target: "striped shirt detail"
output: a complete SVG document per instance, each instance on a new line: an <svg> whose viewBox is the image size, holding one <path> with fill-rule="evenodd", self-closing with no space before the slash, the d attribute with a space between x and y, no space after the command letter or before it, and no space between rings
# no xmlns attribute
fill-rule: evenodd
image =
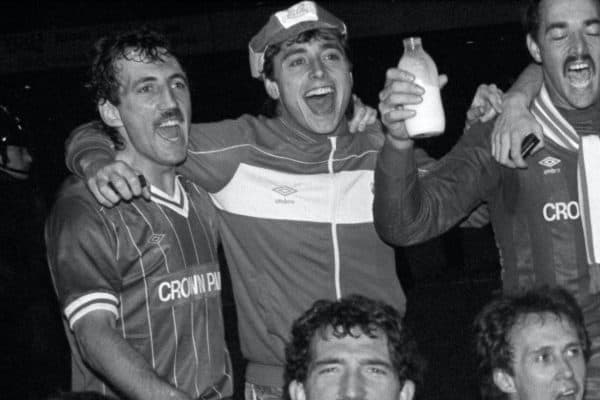
<svg viewBox="0 0 600 400"><path fill-rule="evenodd" d="M157 199L155 190L150 203L142 199L122 203L111 209L100 208L98 212L88 213L89 208L76 207L71 199L84 200L94 209L95 203L82 185L74 196L59 199L57 206L60 210L53 212L48 226L80 223L85 229L75 226L72 237L50 232L47 237L62 237L57 244L49 243L50 247L61 249L68 241L71 251L60 253L57 260L50 263L60 299L69 301L65 308L70 324L94 309L109 309L117 319L117 330L147 361L157 372L175 386L196 398L220 384L226 397L232 394L231 367L226 349L220 299L221 285L217 254L217 238L215 212L208 195L189 182L178 182L176 186L180 197L172 196L171 202ZM104 384L88 366L76 345L72 347L74 361L72 390L104 390ZM93 285L101 290L77 294L80 289ZM94 258L102 261L96 265Z"/></svg>

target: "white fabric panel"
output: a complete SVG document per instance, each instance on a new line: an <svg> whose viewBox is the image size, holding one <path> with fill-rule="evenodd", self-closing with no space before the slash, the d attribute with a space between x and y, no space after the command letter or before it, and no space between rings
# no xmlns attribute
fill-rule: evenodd
<svg viewBox="0 0 600 400"><path fill-rule="evenodd" d="M374 174L373 170L343 171L333 174L327 173L306 175L286 173L258 167L242 163L229 183L220 191L211 195L217 207L231 213L257 218L328 223L348 224L372 222L373 182Z"/></svg>

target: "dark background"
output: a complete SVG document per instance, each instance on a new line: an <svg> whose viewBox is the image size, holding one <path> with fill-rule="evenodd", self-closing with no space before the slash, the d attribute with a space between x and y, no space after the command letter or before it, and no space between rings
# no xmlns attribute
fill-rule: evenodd
<svg viewBox="0 0 600 400"><path fill-rule="evenodd" d="M138 1L116 2L55 2L51 4L27 1L7 4L0 14L0 48L5 59L13 57L9 67L0 70L0 103L9 103L22 114L34 135L35 181L49 205L66 173L63 161L63 143L70 130L79 124L95 118L95 109L83 88L88 54L78 48L63 56L70 61L61 66L21 57L29 47L41 54L63 55L64 47L38 49L46 36L64 32L104 31L143 22L178 33L178 23L190 23L189 17L212 21L213 25L200 40L199 45L182 46L180 53L192 84L194 121L208 121L234 117L244 113L258 114L266 97L261 83L250 77L246 44L273 11L291 5L290 1L269 1L171 2L160 4ZM320 3L347 22L354 67L355 92L367 103L376 107L386 68L396 64L402 52L402 37L420 35L425 48L437 63L439 71L450 76L442 94L447 120L447 133L441 137L423 140L420 144L436 158L447 152L461 134L466 110L479 84L493 82L505 90L529 60L519 22L518 1L403 1L325 1ZM490 226L482 229L454 229L443 237L421 245L398 250L398 270L408 297L408 319L417 331L421 349L430 362L424 386L417 390L420 399L451 399L478 398L470 346L469 325L473 316L500 285L498 258ZM44 366L39 376L39 390L27 388L33 399L60 388L68 389L69 369L67 349L60 332L53 351L58 349L54 364ZM233 302L230 290L224 288L225 310L230 344L239 383L243 380L243 363L237 347ZM217 21L235 21L225 27ZM10 383L23 389L17 378ZM48 328L50 338L56 326Z"/></svg>

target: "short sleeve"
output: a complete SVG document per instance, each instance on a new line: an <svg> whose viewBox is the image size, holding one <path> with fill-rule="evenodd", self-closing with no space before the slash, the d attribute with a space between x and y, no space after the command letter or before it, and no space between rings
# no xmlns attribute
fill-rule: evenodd
<svg viewBox="0 0 600 400"><path fill-rule="evenodd" d="M86 202L82 197L69 196L60 198L57 201L47 222L45 232L50 270L61 308L71 328L81 318L91 311L103 310L111 313L118 317L120 279L116 264L116 236L110 220L104 216L100 207Z"/></svg>

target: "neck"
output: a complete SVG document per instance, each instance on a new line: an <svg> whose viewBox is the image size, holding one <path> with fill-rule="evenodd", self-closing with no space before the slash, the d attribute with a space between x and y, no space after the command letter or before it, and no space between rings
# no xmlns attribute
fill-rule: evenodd
<svg viewBox="0 0 600 400"><path fill-rule="evenodd" d="M600 102L596 102L585 109L566 109L557 107L557 109L562 116L569 122L580 136L591 134L598 134L598 126L600 126Z"/></svg>
<svg viewBox="0 0 600 400"><path fill-rule="evenodd" d="M169 195L173 195L175 188L175 167L171 166L165 166L151 162L145 162L137 158L128 156L125 152L117 152L116 159L125 162L132 168L142 174L146 178L147 183L159 189Z"/></svg>

